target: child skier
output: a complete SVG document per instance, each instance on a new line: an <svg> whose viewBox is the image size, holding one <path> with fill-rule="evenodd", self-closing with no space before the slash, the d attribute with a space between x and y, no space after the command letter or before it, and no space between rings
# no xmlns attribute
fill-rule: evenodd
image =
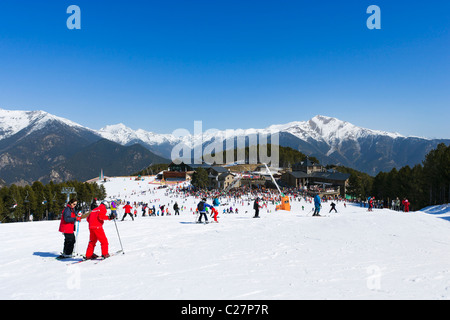
<svg viewBox="0 0 450 320"><path fill-rule="evenodd" d="M124 221L125 217L129 214L134 222L133 214L132 216L131 210L132 208L129 201L128 201L126 205L123 208L125 209L125 213L121 221Z"/></svg>
<svg viewBox="0 0 450 320"><path fill-rule="evenodd" d="M112 213L110 217L106 216L107 211L106 204L103 202L99 207L93 210L87 219L89 225L90 235L90 239L86 253L86 260L95 259L99 257L93 253L98 240L101 244L102 256L105 259L110 257L108 252L109 246L108 241L103 228L103 224L105 220L111 220L115 218Z"/></svg>
<svg viewBox="0 0 450 320"><path fill-rule="evenodd" d="M337 214L336 205L333 201L331 204L331 208L329 212L330 214L333 209Z"/></svg>
<svg viewBox="0 0 450 320"><path fill-rule="evenodd" d="M219 213L217 209L213 207L212 210L211 218L213 215L214 221L214 222L218 223L217 216L218 218L218 213Z"/></svg>
<svg viewBox="0 0 450 320"><path fill-rule="evenodd" d="M206 208L213 208L212 206L206 203L206 198L203 198L199 203L197 206L198 212L200 213L200 217L199 218L198 223L201 223L202 221L202 216L206 217L205 218L205 223L208 223L208 221L206 213Z"/></svg>
<svg viewBox="0 0 450 320"><path fill-rule="evenodd" d="M118 215L117 217L117 206L114 200L113 202L112 200L110 208L111 209L111 213L113 214L116 219L117 219Z"/></svg>

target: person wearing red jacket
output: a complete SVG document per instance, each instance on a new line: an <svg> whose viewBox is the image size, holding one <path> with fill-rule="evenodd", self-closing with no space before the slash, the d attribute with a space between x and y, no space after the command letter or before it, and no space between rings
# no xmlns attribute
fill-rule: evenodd
<svg viewBox="0 0 450 320"><path fill-rule="evenodd" d="M75 212L75 208L77 204L77 199L71 199L63 211L62 214L59 230L59 232L63 233L65 238L63 252L57 259L62 259L71 258L73 254L74 246L76 241L74 233L75 229L75 223L79 218L81 221L81 217L78 218Z"/></svg>
<svg viewBox="0 0 450 320"><path fill-rule="evenodd" d="M373 211L373 199L374 201L375 197L370 197L369 200L369 206L368 211Z"/></svg>
<svg viewBox="0 0 450 320"><path fill-rule="evenodd" d="M212 213L214 218L214 222L218 223L217 216L218 218L218 213L219 213L217 209L214 207L212 209ZM237 208L236 209L237 211Z"/></svg>
<svg viewBox="0 0 450 320"><path fill-rule="evenodd" d="M93 253L98 240L101 244L102 258L109 258L109 254L108 252L109 248L109 244L103 228L104 220L111 220L111 218L107 216L107 211L106 204L102 203L100 206L93 210L87 219L89 225L90 235L90 239L86 253L86 260L95 259L99 257Z"/></svg>
<svg viewBox="0 0 450 320"><path fill-rule="evenodd" d="M125 209L125 213L121 221L125 221L124 220L128 213L130 215L133 221L134 221L134 220L133 216L131 212L132 206L131 207L129 200L126 205L123 208Z"/></svg>
<svg viewBox="0 0 450 320"><path fill-rule="evenodd" d="M405 198L402 202L402 203L404 206L404 212L409 212L410 202L409 203L408 199Z"/></svg>

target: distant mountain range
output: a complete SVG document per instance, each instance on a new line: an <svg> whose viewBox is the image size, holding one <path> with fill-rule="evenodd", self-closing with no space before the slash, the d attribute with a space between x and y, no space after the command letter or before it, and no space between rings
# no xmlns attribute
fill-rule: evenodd
<svg viewBox="0 0 450 320"><path fill-rule="evenodd" d="M313 156L320 160L322 164L334 164L346 166L374 175L381 171L389 171L394 167L398 168L408 165L413 166L422 162L426 154L433 149L440 143L450 144L450 139L431 139L416 137L407 137L400 134L358 127L348 122L325 116L318 115L308 121L292 122L282 125L273 125L264 129L234 129L234 133L238 136L247 136L253 134L264 134L269 135L274 132L279 132L279 142L281 146L290 147L310 156ZM225 139L226 131L204 133L203 137L190 135L180 138L167 134L157 134L139 130L135 131L121 124L106 127L97 132L103 137L124 145L130 145L137 143L162 156L168 158L173 147L178 144L185 144L192 147L203 143L203 148L215 139Z"/></svg>
<svg viewBox="0 0 450 320"><path fill-rule="evenodd" d="M152 163L166 163L168 160L154 154L141 145L125 146L105 139L96 132L63 118L57 117L42 111L9 111L0 109L0 178L7 184L14 183L20 185L28 184L38 180L45 182L53 181L60 182L71 180L84 181L99 176L102 169L106 175L126 175L140 170Z"/></svg>
<svg viewBox="0 0 450 320"><path fill-rule="evenodd" d="M170 162L172 149L176 146L182 144L192 147L201 146L205 148L210 142L226 138L226 131L207 132L202 135L189 135L178 137L171 134L159 134L141 130L133 130L122 124L108 126L97 131L84 127L69 120L55 116L43 111L15 111L0 109L0 178L7 183L25 184L38 180L45 182L52 180L58 182L74 179L84 181L99 175L101 168L106 175L125 175L138 171L151 164ZM236 136L247 136L251 134L264 134L279 132L279 145L293 148L320 160L322 164L336 164L350 167L374 175L381 171L387 171L407 165L413 166L422 162L426 154L440 143L450 144L450 139L430 139L415 137L406 137L399 134L361 128L344 121L324 116L317 116L308 121L292 122L282 125L273 125L264 129L233 129Z"/></svg>

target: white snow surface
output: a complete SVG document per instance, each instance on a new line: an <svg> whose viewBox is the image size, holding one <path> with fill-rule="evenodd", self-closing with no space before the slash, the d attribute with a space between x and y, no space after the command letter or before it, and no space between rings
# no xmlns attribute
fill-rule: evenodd
<svg viewBox="0 0 450 320"><path fill-rule="evenodd" d="M58 231L59 221L0 224L0 299L57 299L162 300L222 300L373 299L450 299L450 235L449 208L428 209L423 212L401 213L385 209L368 212L360 206L337 204L338 213L329 213L329 204L324 202L322 212L325 217L311 217L312 204L304 202L292 202L292 212L260 210L261 219L253 219L252 204L238 204L239 214L223 214L220 206L219 223L197 224L190 208L195 208L198 200L192 197L185 199L165 196L166 189L157 189L151 178L144 178L144 182L124 177L111 179L105 186L109 196L116 196L131 201L151 201L150 205L168 204L172 213L172 200L188 208L178 216L141 217L140 208L134 222L128 216L124 222L117 222L125 253L95 264L91 261L75 265L53 259L62 250L63 237ZM108 221L103 225L110 244L110 253L119 250L120 246L114 222ZM77 251L84 254L88 243L89 235L87 222L83 221L80 228ZM150 189L156 189L154 194L141 194ZM100 243L95 252L100 255ZM123 212L120 208L119 219Z"/></svg>

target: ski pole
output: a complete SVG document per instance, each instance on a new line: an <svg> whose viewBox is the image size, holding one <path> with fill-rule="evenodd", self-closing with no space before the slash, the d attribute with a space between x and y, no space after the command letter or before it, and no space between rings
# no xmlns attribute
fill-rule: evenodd
<svg viewBox="0 0 450 320"><path fill-rule="evenodd" d="M121 246L122 253L125 254L125 252L124 252L122 244L121 239L117 225L116 220L117 219L113 219L113 220L115 224L116 229L119 240L119 242Z"/></svg>
<svg viewBox="0 0 450 320"><path fill-rule="evenodd" d="M79 255L78 250L78 238L80 225L80 221L77 221L76 233L75 244L75 254L78 256Z"/></svg>

